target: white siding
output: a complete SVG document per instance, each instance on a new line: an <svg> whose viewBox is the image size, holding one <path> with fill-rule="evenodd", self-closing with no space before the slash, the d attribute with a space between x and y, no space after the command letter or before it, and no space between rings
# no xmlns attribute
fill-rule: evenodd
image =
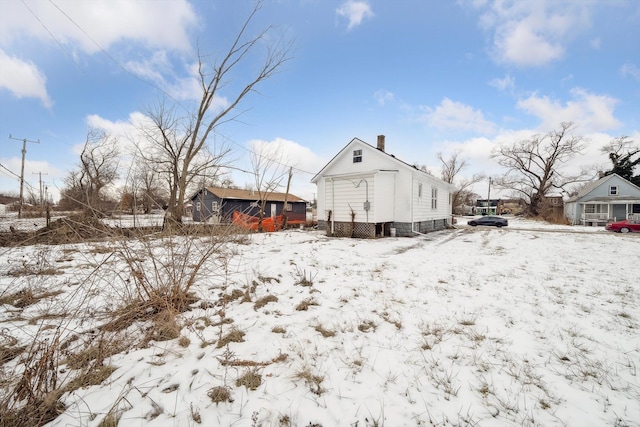
<svg viewBox="0 0 640 427"><path fill-rule="evenodd" d="M413 222L417 222L438 219L449 219L451 215L451 206L449 203L449 189L428 178L423 178L418 176L413 179L412 191L413 197ZM432 191L437 189L436 206L434 210L433 206ZM422 183L422 196L419 198L419 187Z"/></svg>
<svg viewBox="0 0 640 427"><path fill-rule="evenodd" d="M373 222L379 223L382 222L390 222L394 221L395 201L395 192L396 194L395 182L396 172L380 172L375 175L375 208Z"/></svg>
<svg viewBox="0 0 640 427"><path fill-rule="evenodd" d="M321 179L317 181L317 207L316 212L317 210L316 216L318 221L323 221L327 220L327 216L326 191L325 179Z"/></svg>
<svg viewBox="0 0 640 427"><path fill-rule="evenodd" d="M338 178L325 178L325 211L332 210L332 220L340 222L351 222L352 218L351 213L355 213L354 222L373 222L374 218L375 202L373 197L375 190L373 175L363 175L359 176L351 176L347 178L342 177ZM365 210L364 205L367 200L369 201L369 211Z"/></svg>

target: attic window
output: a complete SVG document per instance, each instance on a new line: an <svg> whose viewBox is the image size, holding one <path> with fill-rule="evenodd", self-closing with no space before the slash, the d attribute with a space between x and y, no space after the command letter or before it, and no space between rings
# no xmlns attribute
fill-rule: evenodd
<svg viewBox="0 0 640 427"><path fill-rule="evenodd" d="M609 195L613 196L618 195L618 187L616 186L610 186L609 189Z"/></svg>
<svg viewBox="0 0 640 427"><path fill-rule="evenodd" d="M358 163L362 162L362 151L361 149L359 150L354 150L353 153L353 163Z"/></svg>

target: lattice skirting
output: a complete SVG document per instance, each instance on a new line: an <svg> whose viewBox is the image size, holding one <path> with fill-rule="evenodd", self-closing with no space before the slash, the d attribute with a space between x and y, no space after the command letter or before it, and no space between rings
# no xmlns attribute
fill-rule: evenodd
<svg viewBox="0 0 640 427"><path fill-rule="evenodd" d="M375 224L369 223L355 223L353 224L349 222L335 222L334 227L334 237L344 237L367 238L375 238Z"/></svg>

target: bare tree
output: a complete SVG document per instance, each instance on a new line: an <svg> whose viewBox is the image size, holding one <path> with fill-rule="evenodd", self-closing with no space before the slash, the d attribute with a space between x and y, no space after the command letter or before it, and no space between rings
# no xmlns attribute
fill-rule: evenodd
<svg viewBox="0 0 640 427"><path fill-rule="evenodd" d="M634 170L640 163L640 147L626 136L622 136L613 139L610 143L604 146L601 151L607 154L612 163L612 168L604 173L605 175L616 174L639 186L640 184L640 174L634 176ZM632 158L637 155L637 158Z"/></svg>
<svg viewBox="0 0 640 427"><path fill-rule="evenodd" d="M118 141L103 130L89 129L80 157L80 164L78 169L70 172L65 181L66 186L61 197L68 199L66 203L80 207L88 211L99 212L104 209L104 189L118 178L118 169L119 151L117 145Z"/></svg>
<svg viewBox="0 0 640 427"><path fill-rule="evenodd" d="M473 185L485 179L484 174L475 174L470 178L458 178L459 173L468 165L467 161L460 158L460 151L455 151L446 159L442 153L437 153L437 157L442 164L441 175L443 180L455 186L455 190L452 194L452 207L453 213L460 214L464 214L464 206L469 200L473 194L471 190Z"/></svg>
<svg viewBox="0 0 640 427"><path fill-rule="evenodd" d="M282 153L279 146L269 146L265 144L254 144L250 156L253 175L259 203L259 210L258 231L262 231L262 223L264 218L267 201L270 195L278 189L282 184L284 179L287 174L287 167L282 162Z"/></svg>
<svg viewBox="0 0 640 427"><path fill-rule="evenodd" d="M236 119L243 111L237 111L239 105L247 95L255 91L257 85L272 77L290 57L291 46L282 39L270 39L270 33L273 28L269 26L254 36L249 36L249 28L262 7L264 0L258 0L229 46L219 60L209 63L206 55L198 53L197 77L201 95L200 101L183 116L178 115L175 108L168 107L164 101L149 113L153 127L145 130L145 135L153 147L149 152L141 153L143 157L159 165L169 177L169 213L172 221L181 222L186 191L189 185L197 176L205 171L215 170L216 166L220 166L229 149L225 147L219 147L210 153L207 152L209 138L215 128L222 124ZM227 91L229 82L233 80L234 75L241 76L247 75L247 66L255 62L252 58L263 45L267 50L258 68L241 83L234 82L233 89ZM220 100L227 100L222 107Z"/></svg>
<svg viewBox="0 0 640 427"><path fill-rule="evenodd" d="M492 154L499 164L508 169L504 176L495 180L495 185L501 188L512 190L522 198L528 206L528 214L532 216L538 216L541 211L545 198L553 189L560 190L571 184L585 180L587 176L585 172L575 175L565 175L561 169L563 164L582 151L584 147L583 138L572 134L575 125L570 122L562 122L559 129L540 135L534 135L529 139L517 141L511 145L503 145L497 148Z"/></svg>

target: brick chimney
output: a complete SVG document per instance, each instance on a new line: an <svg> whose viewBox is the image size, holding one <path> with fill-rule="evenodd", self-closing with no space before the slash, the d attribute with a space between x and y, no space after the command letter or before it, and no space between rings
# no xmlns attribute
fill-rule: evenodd
<svg viewBox="0 0 640 427"><path fill-rule="evenodd" d="M378 135L377 138L377 149L383 152L385 152L385 135Z"/></svg>

